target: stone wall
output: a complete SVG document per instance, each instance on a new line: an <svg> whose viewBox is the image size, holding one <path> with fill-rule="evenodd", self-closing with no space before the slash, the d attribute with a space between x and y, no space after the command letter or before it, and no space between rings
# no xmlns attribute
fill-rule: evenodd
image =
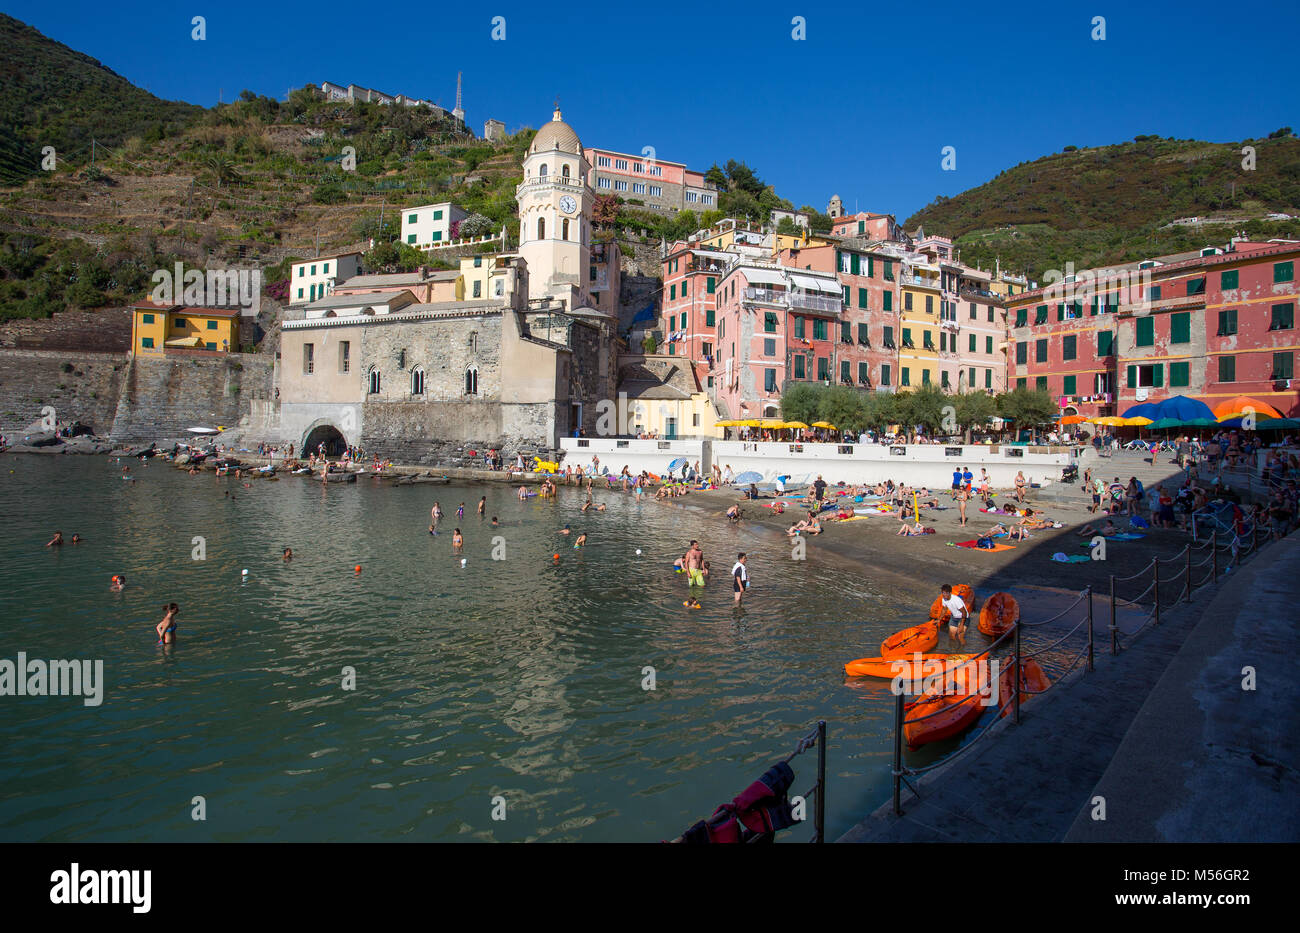
<svg viewBox="0 0 1300 933"><path fill-rule="evenodd" d="M19 318L0 323L0 347L71 351L94 351L124 353L131 349L131 311L125 307L90 312L74 311L57 313L50 318Z"/></svg>
<svg viewBox="0 0 1300 933"><path fill-rule="evenodd" d="M136 358L130 363L124 379L110 436L115 442L134 443L186 438L190 426L234 427L249 410L249 399L267 399L273 392L271 375L273 358L265 354L183 354L172 351L163 359Z"/></svg>
<svg viewBox="0 0 1300 933"><path fill-rule="evenodd" d="M119 394L129 366L129 359L126 353L86 353L0 349L0 432L9 437L19 435L41 416L42 407L48 405L54 408L58 422L69 423L79 421L90 426L97 433L108 434L118 406Z"/></svg>

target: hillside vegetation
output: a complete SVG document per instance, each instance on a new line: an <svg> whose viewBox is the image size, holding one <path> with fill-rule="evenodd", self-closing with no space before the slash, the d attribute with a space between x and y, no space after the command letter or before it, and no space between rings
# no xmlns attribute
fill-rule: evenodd
<svg viewBox="0 0 1300 933"><path fill-rule="evenodd" d="M1041 281L1044 271L1072 260L1077 268L1128 261L1195 248L1245 231L1255 238L1300 235L1300 222L1266 220L1267 213L1300 214L1300 141L1286 127L1269 138L1230 144L1140 136L1131 142L1088 149L1066 147L1066 151L1008 168L989 182L950 198L940 197L906 221L907 229L949 235L960 245L962 261L989 267L999 257L1004 269L1023 271ZM1244 146L1255 148L1255 169L1243 169ZM1200 225L1170 223L1194 217L1203 219Z"/></svg>

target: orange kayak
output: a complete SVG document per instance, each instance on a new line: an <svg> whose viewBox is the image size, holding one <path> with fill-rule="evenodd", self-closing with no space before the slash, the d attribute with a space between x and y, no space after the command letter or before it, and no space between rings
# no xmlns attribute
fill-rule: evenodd
<svg viewBox="0 0 1300 933"><path fill-rule="evenodd" d="M906 718L904 722L904 734L909 747L916 748L928 743L939 741L957 735L975 723L987 708L983 704L983 699L978 693L947 695L940 693L928 693L906 707Z"/></svg>
<svg viewBox="0 0 1300 933"><path fill-rule="evenodd" d="M1032 696L1046 691L1052 682L1038 663L1032 660L1022 661L1023 670L1020 679L1020 688L1021 692L1020 703L1022 707ZM999 686L999 703L1004 707L1000 715L1004 717L1012 711L1014 702L1012 694L1013 682L1014 655L1004 660Z"/></svg>
<svg viewBox="0 0 1300 933"><path fill-rule="evenodd" d="M937 645L939 628L938 621L932 621L901 630L888 637L881 645L881 657L888 658L912 654L917 652L924 653L930 651Z"/></svg>
<svg viewBox="0 0 1300 933"><path fill-rule="evenodd" d="M969 615L974 611L975 598L973 590L968 584L957 584L952 587L953 593L963 600ZM929 619L940 622L946 621L949 614L942 604L941 598L937 596L930 608Z"/></svg>
<svg viewBox="0 0 1300 933"><path fill-rule="evenodd" d="M920 681L927 677L949 670L974 656L966 654L947 655L939 654L920 654L920 656L887 658L881 657L859 659L846 663L845 668L847 676L864 676L891 679L901 676L907 681Z"/></svg>
<svg viewBox="0 0 1300 933"><path fill-rule="evenodd" d="M1017 601L1010 593L998 592L989 597L985 602L979 613L978 626L979 631L987 636L997 638L1009 631L1019 622L1019 606Z"/></svg>

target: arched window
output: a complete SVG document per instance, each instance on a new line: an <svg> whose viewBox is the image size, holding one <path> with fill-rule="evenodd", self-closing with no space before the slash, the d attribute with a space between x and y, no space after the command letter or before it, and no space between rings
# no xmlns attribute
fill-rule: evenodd
<svg viewBox="0 0 1300 933"><path fill-rule="evenodd" d="M471 331L468 338L468 346L471 353L477 353L477 331Z"/></svg>
<svg viewBox="0 0 1300 933"><path fill-rule="evenodd" d="M381 391L381 374L377 367L372 367L368 373L369 389L369 394L379 394Z"/></svg>
<svg viewBox="0 0 1300 933"><path fill-rule="evenodd" d="M425 394L425 371L420 367L416 367L411 374L411 395L421 395Z"/></svg>
<svg viewBox="0 0 1300 933"><path fill-rule="evenodd" d="M548 173L548 167L546 164L542 164L539 169L539 177L546 177Z"/></svg>
<svg viewBox="0 0 1300 933"><path fill-rule="evenodd" d="M537 225L537 239L541 240L545 238L545 218L539 218Z"/></svg>
<svg viewBox="0 0 1300 933"><path fill-rule="evenodd" d="M468 395L478 395L478 371L476 366L472 365L467 370L465 376L465 393Z"/></svg>
<svg viewBox="0 0 1300 933"><path fill-rule="evenodd" d="M569 229L570 223L569 219L566 218L562 220L562 239L567 241L569 238Z"/></svg>
<svg viewBox="0 0 1300 933"><path fill-rule="evenodd" d="M566 178L566 179L570 177L570 166L566 163L561 166L561 171L562 177Z"/></svg>

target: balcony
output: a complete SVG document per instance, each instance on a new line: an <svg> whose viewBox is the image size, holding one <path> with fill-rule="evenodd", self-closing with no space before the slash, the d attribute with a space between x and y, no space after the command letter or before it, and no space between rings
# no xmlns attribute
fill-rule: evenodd
<svg viewBox="0 0 1300 933"><path fill-rule="evenodd" d="M808 292L783 290L755 287L744 288L744 300L806 311L812 311L832 316L838 316L842 309L841 299L823 296Z"/></svg>
<svg viewBox="0 0 1300 933"><path fill-rule="evenodd" d="M940 286L936 279L930 279L914 275L903 274L899 276L899 281L901 285L929 288L939 290Z"/></svg>
<svg viewBox="0 0 1300 933"><path fill-rule="evenodd" d="M999 296L992 292L985 289L970 287L962 287L959 292L960 296L966 298L996 300L1000 300Z"/></svg>

